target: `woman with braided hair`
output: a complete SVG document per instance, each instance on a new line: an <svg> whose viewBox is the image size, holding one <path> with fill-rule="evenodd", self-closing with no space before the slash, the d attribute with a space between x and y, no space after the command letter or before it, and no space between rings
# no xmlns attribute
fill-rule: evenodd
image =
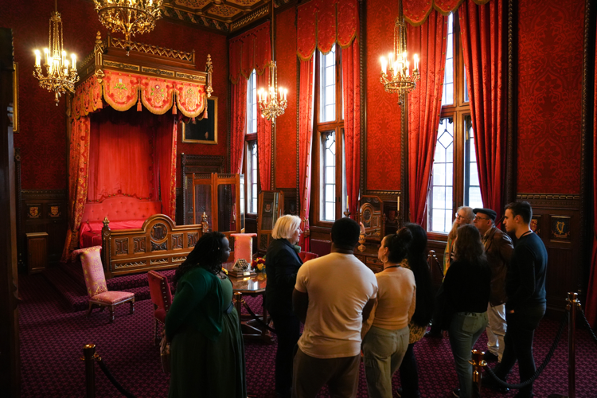
<svg viewBox="0 0 597 400"><path fill-rule="evenodd" d="M166 336L171 345L171 375L169 391L169 397L247 397L246 389L244 347L238 314L232 303L232 284L220 267L230 256L229 240L220 232L211 232L203 235L185 261L178 268L175 274L176 294L172 305L166 317Z"/></svg>

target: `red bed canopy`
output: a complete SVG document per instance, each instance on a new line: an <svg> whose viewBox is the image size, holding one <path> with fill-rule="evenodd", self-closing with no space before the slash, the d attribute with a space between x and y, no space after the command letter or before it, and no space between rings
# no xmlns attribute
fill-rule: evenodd
<svg viewBox="0 0 597 400"><path fill-rule="evenodd" d="M128 53L123 40L109 37L103 42L98 34L94 51L79 67L81 78L71 104L69 175L69 227L62 259L65 263L79 242L79 230L86 204L103 202L108 197L125 196L144 201L161 201L161 212L174 220L176 199L176 165L178 122L180 117L197 118L208 117L207 98L211 96L211 60L208 54L206 72L196 70L194 52L183 52L134 42ZM135 104L137 112L130 110Z"/></svg>

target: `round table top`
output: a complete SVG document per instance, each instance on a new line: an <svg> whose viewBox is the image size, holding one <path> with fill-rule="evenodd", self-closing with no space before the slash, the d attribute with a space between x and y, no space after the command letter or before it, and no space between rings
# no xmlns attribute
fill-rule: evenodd
<svg viewBox="0 0 597 400"><path fill-rule="evenodd" d="M255 275L249 276L242 276L236 277L229 275L228 276L233 285L233 290L249 294L252 293L259 293L264 292L266 287L267 282L267 278L266 273L260 272ZM222 265L225 269L229 270L233 268L234 263L226 263Z"/></svg>

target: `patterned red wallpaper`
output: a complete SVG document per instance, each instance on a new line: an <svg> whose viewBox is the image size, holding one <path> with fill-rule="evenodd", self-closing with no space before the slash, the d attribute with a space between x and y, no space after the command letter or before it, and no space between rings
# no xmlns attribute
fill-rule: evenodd
<svg viewBox="0 0 597 400"><path fill-rule="evenodd" d="M398 98L385 92L382 85L379 81L381 68L379 60L381 55L385 55L393 49L393 28L395 19L398 13L398 3L381 0L366 1L366 57L367 73L365 80L367 93L366 158L366 190L400 190L400 109L397 104Z"/></svg>
<svg viewBox="0 0 597 400"><path fill-rule="evenodd" d="M575 194L580 192L581 90L582 80L583 41L585 1L581 0L563 2L558 0L518 2L519 23L518 28L519 51L518 58L519 73L518 86L518 164L517 189L518 193L556 193Z"/></svg>
<svg viewBox="0 0 597 400"><path fill-rule="evenodd" d="M276 16L276 59L278 67L278 85L288 88L288 104L285 114L277 120L275 178L275 184L277 188L296 188L297 180L297 81L296 33L295 18L295 9L291 8Z"/></svg>
<svg viewBox="0 0 597 400"><path fill-rule="evenodd" d="M48 25L50 16L55 4L46 0L4 0L0 26L13 29L15 59L19 64L19 77L20 133L15 135L15 147L21 148L22 162L22 189L58 190L67 188L66 163L67 157L65 99L56 107L51 93L39 87L38 82L32 75L34 60L33 49L46 47L48 42ZM218 145L182 144L179 136L179 152L190 154L226 154L226 134L227 130L226 113L227 91L227 44L225 36L177 25L161 19L153 33L134 37L138 41L187 51L196 50L196 65L203 70L207 53L211 54L214 66L214 95L219 97L219 136ZM100 24L92 2L82 1L58 1L58 9L62 17L64 33L64 45L69 54L74 51L80 61L92 51L96 32L100 31L104 38L108 33Z"/></svg>

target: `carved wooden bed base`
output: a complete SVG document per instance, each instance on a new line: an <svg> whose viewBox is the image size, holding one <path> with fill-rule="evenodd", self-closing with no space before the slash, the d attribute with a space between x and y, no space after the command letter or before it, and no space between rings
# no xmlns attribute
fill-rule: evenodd
<svg viewBox="0 0 597 400"><path fill-rule="evenodd" d="M202 224L176 226L172 219L162 214L157 214L148 218L144 223L141 229L118 230L112 231L109 226L109 222L106 217L103 222L104 226L102 230L102 262L104 266L105 273L108 278L115 276L178 267L192 250L203 232Z"/></svg>

